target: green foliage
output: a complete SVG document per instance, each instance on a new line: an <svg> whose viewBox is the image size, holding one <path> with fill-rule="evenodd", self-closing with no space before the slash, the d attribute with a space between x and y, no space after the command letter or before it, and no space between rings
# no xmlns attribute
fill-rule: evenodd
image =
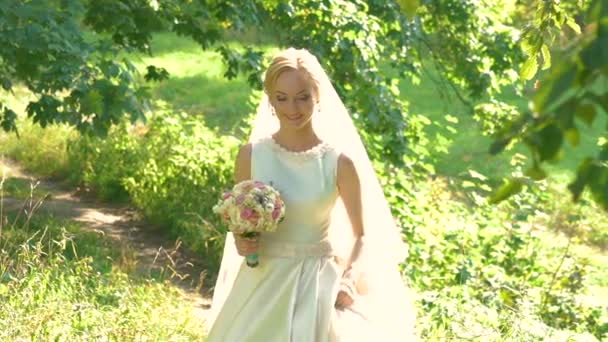
<svg viewBox="0 0 608 342"><path fill-rule="evenodd" d="M528 58L523 64L520 70L520 77L525 80L530 80L536 75L538 70L545 70L551 67L551 56L550 49L554 44L555 40L562 37L564 33L564 26L568 27L575 33L580 34L581 30L579 24L575 21L572 9L568 2L562 4L557 1L538 1L536 5L534 20L534 24L526 26L522 33L521 45Z"/></svg>
<svg viewBox="0 0 608 342"><path fill-rule="evenodd" d="M453 1L445 6L439 2L400 1L404 15L396 1L260 1L228 2L207 1L189 2L177 0L159 2L120 0L56 3L22 2L11 0L0 6L0 27L6 27L0 39L7 43L0 56L4 60L17 60L25 64L11 68L8 63L0 73L5 90L11 90L16 82L22 82L40 98L28 105L28 114L41 125L57 122L69 123L80 131L102 135L124 115L130 115L132 121L143 118L148 89L134 81L136 72L129 60L122 58L121 51L150 52L151 33L163 29L191 38L204 49L213 48L221 54L227 66L225 76L230 79L241 73L246 74L250 84L259 87L264 54L261 50L248 46L243 49L237 49L221 41L223 31L244 31L249 26L264 26L264 34L274 35L279 44L308 48L321 58L342 95L347 99L357 123L363 129L371 154L387 158L396 164L403 164L402 156L409 151L405 137L415 134L406 127L407 105L399 98L398 79L379 72L381 63L388 63L400 74L417 75L425 53L431 52L446 76L468 88L474 96L479 96L489 84L495 89L500 75L509 69L517 58L503 52L512 47L512 37L496 23L502 14L491 10L473 17L474 3ZM162 80L168 76L166 69L148 66L145 80ZM7 129L16 129L14 112L6 105L1 124ZM420 42L425 44L425 52L419 52Z"/></svg>
<svg viewBox="0 0 608 342"><path fill-rule="evenodd" d="M593 202L590 195L585 194L578 203L573 203L568 195L568 189L564 186L560 188L553 186L542 186L537 185L535 188L540 195L535 201L536 210L545 214L539 215L533 220L538 224L540 224L554 231L560 232L577 242L589 246L593 246L602 251L608 250L608 231L606 227L605 215L601 210L598 205Z"/></svg>
<svg viewBox="0 0 608 342"><path fill-rule="evenodd" d="M0 230L0 340L64 340L77 341L100 340L200 340L204 338L201 327L192 320L192 316L180 302L180 293L172 287L129 275L128 270L121 270L119 263L120 252L113 242L94 233L85 233L72 223L59 221L49 218L35 216L28 226L21 223Z"/></svg>
<svg viewBox="0 0 608 342"><path fill-rule="evenodd" d="M38 96L27 105L28 116L43 127L55 123L66 123L85 133L105 134L110 126L128 113L134 121L143 118L145 104L138 100L147 91L133 82L133 75L136 71L129 61L119 58L120 50L110 45L102 38L94 36L86 36L78 21L85 11L84 2L77 1L63 2L24 1L8 0L0 4L0 42L4 47L0 52L0 81L5 91L11 91L15 85L21 83ZM15 111L0 102L0 109L3 113L1 123L5 130L17 130ZM92 5L99 2L86 2Z"/></svg>
<svg viewBox="0 0 608 342"><path fill-rule="evenodd" d="M484 135L494 135L506 124L519 114L519 110L516 106L492 99L488 102L481 103L475 106L474 113L474 119L481 124L481 130Z"/></svg>
<svg viewBox="0 0 608 342"><path fill-rule="evenodd" d="M564 142L567 142L574 147L578 146L582 130L580 124L593 125L598 114L608 114L608 87L605 86L608 79L608 56L606 48L608 44L608 4L604 1L590 1L586 19L587 23L584 34L578 36L572 41L563 57L553 63L552 67L541 82L538 91L534 94L532 112L527 112L507 124L499 133L491 149L493 153L501 152L512 140L523 141L532 152L533 164L531 174L542 174L541 163L561 159ZM590 156L578 166L576 177L569 187L575 201L579 199L585 188L589 189L595 201L608 210L608 168L606 164L608 157L608 146L604 139L597 142L600 150L597 156ZM544 19L556 21L551 15L560 15L552 12L541 11ZM555 24L561 24L564 20L557 20Z"/></svg>
<svg viewBox="0 0 608 342"><path fill-rule="evenodd" d="M124 179L133 176L141 165L139 138L138 134L133 134L131 125L124 122L113 127L105 138L90 136L82 136L71 143L68 151L70 163L70 168L73 172L70 175L72 183L80 184L93 190L98 198L103 200L122 201L129 199L129 195L124 185Z"/></svg>
<svg viewBox="0 0 608 342"><path fill-rule="evenodd" d="M161 113L151 118L147 126L134 126L124 123L112 129L107 138L83 137L70 148L73 169L82 172L77 175L82 185L89 188L100 197L107 200L129 200L142 211L147 219L166 228L172 237L181 239L188 248L204 254L211 274L219 269L219 260L225 230L211 209L221 194L231 185L235 154L238 149L238 140L229 136L223 137L207 127L200 119L181 115L171 115Z"/></svg>
<svg viewBox="0 0 608 342"><path fill-rule="evenodd" d="M419 38L435 65L449 81L467 90L468 96L479 99L482 95L500 92L501 86L508 85L514 81L514 69L522 59L521 51L517 45L517 30L512 27L511 16L511 9L507 1L498 0L479 3L474 1L446 0L425 1L423 6L418 11L421 22L421 34ZM461 100L468 102L463 96Z"/></svg>
<svg viewBox="0 0 608 342"><path fill-rule="evenodd" d="M511 203L501 204L501 211L485 205L470 211L461 202L451 198L442 180L415 179L396 169L389 176L395 186L385 188L390 202L403 229L404 239L409 243L409 255L403 271L420 294L418 323L422 326L422 337L432 340L467 339L482 335L490 339L541 340L547 336L569 336L583 338L585 333L599 339L608 337L608 311L584 300L590 292L588 274L590 269L586 256L572 251L569 242L557 248L552 241L545 241L544 235L531 228L526 218L525 203L534 203L532 195L518 195L511 199Z"/></svg>
<svg viewBox="0 0 608 342"><path fill-rule="evenodd" d="M122 53L136 51L149 52L149 42L153 33L161 29L167 29L192 38L206 50L220 38L223 31L232 27L242 28L244 20L239 13L254 13L242 10L246 7L210 1L197 4L178 0L164 1L157 7L148 1L125 1L121 0L52 2L8 0L0 4L0 42L4 47L0 54L0 83L5 91L11 91L16 84L22 83L39 98L30 102L27 109L28 116L43 127L53 123L66 123L73 126L83 133L104 136L112 125L121 121L122 117L129 116L132 122L143 119L147 108L148 88L135 81L138 72L129 59L123 58ZM5 104L0 103L0 125L6 130L17 130L16 113ZM148 66L144 80L162 80L168 77L166 69ZM228 60L230 69L234 61Z"/></svg>
<svg viewBox="0 0 608 342"><path fill-rule="evenodd" d="M198 120L184 116L158 116L152 120L141 142L143 152L138 158L140 162L131 176L122 179L126 189L134 203L143 210L144 214L153 221L169 226L173 234L186 241L189 247L195 250L204 252L209 257L208 264L218 266L223 234L226 230L221 230L220 222L211 210L216 201L232 182L232 172L235 154L238 149L238 140L228 137L220 137Z"/></svg>

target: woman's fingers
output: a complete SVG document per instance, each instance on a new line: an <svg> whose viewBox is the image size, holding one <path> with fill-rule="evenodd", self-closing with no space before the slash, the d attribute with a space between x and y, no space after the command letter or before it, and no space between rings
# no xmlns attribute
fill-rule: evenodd
<svg viewBox="0 0 608 342"><path fill-rule="evenodd" d="M259 242L255 239L248 239L239 237L235 237L235 242L237 249L239 255L244 256L254 254L256 253L259 245Z"/></svg>
<svg viewBox="0 0 608 342"><path fill-rule="evenodd" d="M347 293L346 292L341 290L338 294L336 301L336 305L335 306L340 309L342 309L346 308L350 306L354 303L354 299Z"/></svg>

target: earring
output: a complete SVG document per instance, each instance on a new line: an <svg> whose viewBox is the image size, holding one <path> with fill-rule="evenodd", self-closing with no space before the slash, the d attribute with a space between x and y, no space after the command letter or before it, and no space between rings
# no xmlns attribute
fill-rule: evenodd
<svg viewBox="0 0 608 342"><path fill-rule="evenodd" d="M270 105L270 110L272 115L275 116L276 116L276 111L274 107L275 106Z"/></svg>

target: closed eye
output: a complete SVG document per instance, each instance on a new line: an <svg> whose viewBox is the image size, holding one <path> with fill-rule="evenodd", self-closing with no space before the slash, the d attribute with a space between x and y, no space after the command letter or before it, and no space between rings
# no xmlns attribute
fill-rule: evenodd
<svg viewBox="0 0 608 342"><path fill-rule="evenodd" d="M301 101L307 101L311 98L310 95L306 95L304 96L298 97L297 99ZM277 97L277 101L282 102L286 101L288 99L285 97Z"/></svg>

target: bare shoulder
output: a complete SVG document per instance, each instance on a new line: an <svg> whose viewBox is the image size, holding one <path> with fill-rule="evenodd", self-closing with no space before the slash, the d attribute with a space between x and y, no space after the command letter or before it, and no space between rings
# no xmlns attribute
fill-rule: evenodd
<svg viewBox="0 0 608 342"><path fill-rule="evenodd" d="M354 163L351 157L344 153L340 153L337 164L338 168L338 173L345 172L356 172L355 164Z"/></svg>
<svg viewBox="0 0 608 342"><path fill-rule="evenodd" d="M358 175L355 164L350 156L342 153L338 157L337 166L337 170L338 186L351 185L354 183L358 183Z"/></svg>
<svg viewBox="0 0 608 342"><path fill-rule="evenodd" d="M241 146L236 157L235 172L234 176L235 182L238 182L252 178L251 177L251 170L252 146L251 142Z"/></svg>

